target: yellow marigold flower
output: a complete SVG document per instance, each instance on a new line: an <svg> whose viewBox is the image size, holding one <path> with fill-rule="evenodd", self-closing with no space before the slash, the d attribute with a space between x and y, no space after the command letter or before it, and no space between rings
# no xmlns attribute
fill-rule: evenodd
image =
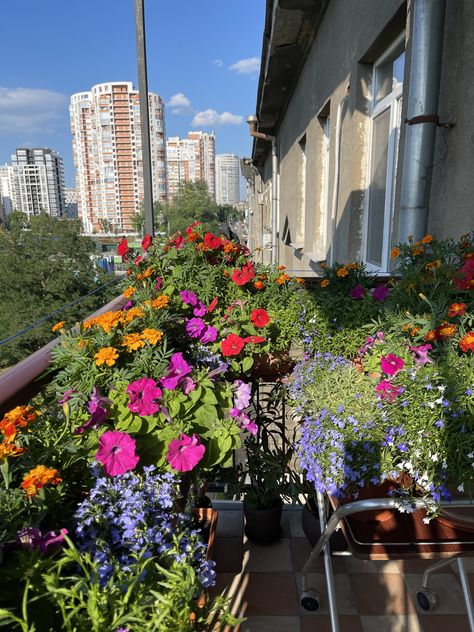
<svg viewBox="0 0 474 632"><path fill-rule="evenodd" d="M234 243L229 241L224 246L224 253L227 254L236 252L238 250L238 246Z"/></svg>
<svg viewBox="0 0 474 632"><path fill-rule="evenodd" d="M161 341L163 337L163 332L159 330L155 329L148 328L143 330L142 335L143 339L144 339L151 344L154 345Z"/></svg>
<svg viewBox="0 0 474 632"><path fill-rule="evenodd" d="M439 260L435 260L426 264L425 267L428 270L435 270L439 269L441 265L441 261L438 259Z"/></svg>
<svg viewBox="0 0 474 632"><path fill-rule="evenodd" d="M456 325L450 324L444 324L436 328L437 336L441 339L442 339L450 337L456 332Z"/></svg>
<svg viewBox="0 0 474 632"><path fill-rule="evenodd" d="M255 289L260 290L262 290L264 286L264 283L261 281L255 281L254 284Z"/></svg>
<svg viewBox="0 0 474 632"><path fill-rule="evenodd" d="M132 333L125 336L124 337L121 344L126 347L129 352L137 350L145 346L142 338L142 334L136 333Z"/></svg>
<svg viewBox="0 0 474 632"><path fill-rule="evenodd" d="M281 285L290 279L290 275L289 277L286 273L282 274L276 279L276 283L280 285Z"/></svg>
<svg viewBox="0 0 474 632"><path fill-rule="evenodd" d="M412 254L413 256L417 256L423 253L424 251L424 247L418 243L414 245L414 246L412 249Z"/></svg>
<svg viewBox="0 0 474 632"><path fill-rule="evenodd" d="M98 326L102 328L105 333L107 333L113 328L120 324L122 318L123 312L120 310L116 311L109 311L96 317L93 324Z"/></svg>
<svg viewBox="0 0 474 632"><path fill-rule="evenodd" d="M122 294L126 299L130 299L133 295L135 293L135 289L133 286L129 286Z"/></svg>
<svg viewBox="0 0 474 632"><path fill-rule="evenodd" d="M467 353L469 350L473 352L474 352L474 331L471 331L466 334L459 342L459 346L463 352Z"/></svg>
<svg viewBox="0 0 474 632"><path fill-rule="evenodd" d="M80 349L85 348L83 347L87 346L87 341L83 339L81 339L77 341L77 348Z"/></svg>
<svg viewBox="0 0 474 632"><path fill-rule="evenodd" d="M95 354L95 362L97 366L99 366L105 363L109 366L113 366L118 358L119 356L117 350L113 347L106 347L100 349L98 353Z"/></svg>
<svg viewBox="0 0 474 632"><path fill-rule="evenodd" d="M90 328L94 325L95 325L95 318L90 318L83 322L83 326L84 330L88 330Z"/></svg>
<svg viewBox="0 0 474 632"><path fill-rule="evenodd" d="M162 295L151 301L151 306L154 308L158 309L163 308L167 306L170 300L169 296L165 295Z"/></svg>
<svg viewBox="0 0 474 632"><path fill-rule="evenodd" d="M356 262L351 262L346 265L346 266L348 270L357 270L361 268L361 264Z"/></svg>
<svg viewBox="0 0 474 632"><path fill-rule="evenodd" d="M295 277L294 281L300 285L303 285L305 281L304 280L303 278L299 277Z"/></svg>
<svg viewBox="0 0 474 632"><path fill-rule="evenodd" d="M426 234L421 240L421 244L427 244L431 243L433 239L433 235L429 234Z"/></svg>
<svg viewBox="0 0 474 632"><path fill-rule="evenodd" d="M61 322L58 322L51 328L53 333L54 332L61 330L64 327L65 321L59 321Z"/></svg>
<svg viewBox="0 0 474 632"><path fill-rule="evenodd" d="M329 286L330 284L330 280L328 279L323 279L320 284L322 288L325 288Z"/></svg>
<svg viewBox="0 0 474 632"><path fill-rule="evenodd" d="M144 310L140 307L132 307L132 308L122 313L121 321L125 324L129 323L136 318L144 317ZM145 300L145 304L150 304L150 300L146 301Z"/></svg>
<svg viewBox="0 0 474 632"><path fill-rule="evenodd" d="M344 266L342 266L336 271L336 275L339 277L344 277L348 275L349 273L348 269Z"/></svg>
<svg viewBox="0 0 474 632"><path fill-rule="evenodd" d="M143 274L143 278L148 278L152 275L154 271L152 267L148 268L141 274Z"/></svg>
<svg viewBox="0 0 474 632"><path fill-rule="evenodd" d="M390 258L393 259L397 258L400 254L400 248L398 247L394 247L391 249Z"/></svg>
<svg viewBox="0 0 474 632"><path fill-rule="evenodd" d="M28 497L35 496L42 487L47 484L51 484L56 485L63 481L57 470L53 468L48 468L43 465L39 465L26 474L23 479L21 486Z"/></svg>
<svg viewBox="0 0 474 632"><path fill-rule="evenodd" d="M17 444L5 442L0 443L0 463L9 457L14 457L19 456L24 453L26 449L16 445Z"/></svg>

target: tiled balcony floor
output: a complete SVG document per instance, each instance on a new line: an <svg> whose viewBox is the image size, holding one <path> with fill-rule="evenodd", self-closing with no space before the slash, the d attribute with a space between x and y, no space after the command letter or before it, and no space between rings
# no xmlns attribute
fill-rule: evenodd
<svg viewBox="0 0 474 632"><path fill-rule="evenodd" d="M217 591L225 590L232 599L234 615L246 617L246 621L231 632L331 632L322 557L318 560L312 576L311 587L316 588L321 596L321 609L316 613L310 613L300 608L297 588L301 580L301 570L311 550L300 525L300 510L288 509L283 512L281 540L273 544L264 546L248 542L243 534L243 516L240 504L214 502L219 514L216 544L214 555L218 574ZM449 566L432 576L430 588L438 595L440 602L433 614L419 614L415 606L416 593L421 585L422 575L428 563L416 560L379 562L363 561L348 555L333 557L340 632L465 632L469 630L461 588L453 566ZM474 559L468 559L465 564L470 576L471 589L474 594Z"/></svg>

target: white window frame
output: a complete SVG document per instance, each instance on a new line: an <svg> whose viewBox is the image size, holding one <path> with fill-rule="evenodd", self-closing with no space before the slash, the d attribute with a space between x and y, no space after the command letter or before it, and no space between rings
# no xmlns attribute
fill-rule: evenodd
<svg viewBox="0 0 474 632"><path fill-rule="evenodd" d="M362 257L368 271L376 273L388 273L390 261L389 255L396 180L397 164L403 90L403 83L399 84L385 97L376 104L376 84L377 70L401 43L405 41L405 32L403 32L380 57L373 65L373 80L372 85L373 89L370 118L369 151L364 218L363 232ZM368 261L367 257L368 239L369 207L371 191L372 148L373 134L373 121L384 112L390 109L390 127L388 145L384 216L381 266L377 265Z"/></svg>

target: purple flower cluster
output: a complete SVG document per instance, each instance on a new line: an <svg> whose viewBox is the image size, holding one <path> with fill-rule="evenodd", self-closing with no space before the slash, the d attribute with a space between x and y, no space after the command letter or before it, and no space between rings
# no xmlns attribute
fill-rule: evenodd
<svg viewBox="0 0 474 632"><path fill-rule="evenodd" d="M206 546L187 515L174 512L174 508L178 495L178 480L174 474L157 474L153 466L144 468L143 474L131 472L115 477L97 477L87 499L80 504L76 513L76 534L81 550L89 553L98 565L100 582L103 586L112 575L117 565L125 572L131 570L139 554L145 557L158 556L162 566L176 562L194 567L204 588L214 584L215 574L213 567L214 563L206 560Z"/></svg>

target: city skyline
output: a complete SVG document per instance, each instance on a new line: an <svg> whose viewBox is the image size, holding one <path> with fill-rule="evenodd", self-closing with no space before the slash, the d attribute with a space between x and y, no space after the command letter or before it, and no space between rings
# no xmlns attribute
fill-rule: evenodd
<svg viewBox="0 0 474 632"><path fill-rule="evenodd" d="M72 94L86 90L92 85L119 80L130 81L137 87L137 80L133 2L118 3L106 0L97 5L90 0L85 0L79 9L54 0L42 7L32 0L25 0L21 7L8 4L3 14L10 27L4 38L5 50L15 51L15 43L21 34L25 55L7 55L8 63L3 64L0 85L0 164L6 163L16 147L50 147L63 156L66 186L74 186L71 136L69 128L68 103ZM162 6L151 2L146 3L149 90L164 98L166 109L166 137L185 136L193 129L216 133L216 153L234 153L241 156L250 155L252 144L244 116L254 113L261 46L260 28L263 24L264 3L256 4L249 0L225 8L216 0L211 0L204 6L197 6L189 0L179 4ZM39 30L45 39L54 38L55 47L36 46ZM105 22L114 28L103 29ZM57 24L63 24L65 29L57 29ZM247 17L252 9L252 21Z"/></svg>

